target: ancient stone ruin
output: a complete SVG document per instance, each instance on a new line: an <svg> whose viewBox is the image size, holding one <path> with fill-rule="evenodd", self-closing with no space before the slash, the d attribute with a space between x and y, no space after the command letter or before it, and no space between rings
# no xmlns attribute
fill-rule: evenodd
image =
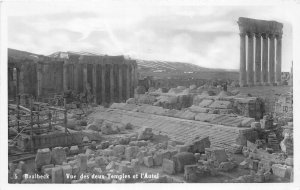
<svg viewBox="0 0 300 190"><path fill-rule="evenodd" d="M134 89L137 84L137 65L135 60L125 59L124 56L106 56L84 55L69 53L61 54L55 57L36 55L22 55L22 52L17 52L21 56L16 56L15 50L9 50L8 55L8 74L9 98L14 98L18 94L28 94L39 99L46 98L69 91L73 91L75 93L82 93L86 95L90 103L101 104L103 105L115 102L121 102L125 101L129 98L134 96Z"/></svg>
<svg viewBox="0 0 300 190"><path fill-rule="evenodd" d="M252 19L248 18L240 17L238 21L240 32L240 77L239 79L241 87L257 85L281 85L281 59L282 37L283 31L282 33L283 24L275 21L269 21Z"/></svg>

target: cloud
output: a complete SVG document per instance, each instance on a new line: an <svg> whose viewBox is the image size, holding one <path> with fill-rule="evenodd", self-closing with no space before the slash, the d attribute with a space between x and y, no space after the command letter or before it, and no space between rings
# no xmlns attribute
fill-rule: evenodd
<svg viewBox="0 0 300 190"><path fill-rule="evenodd" d="M142 59L189 62L206 67L215 68L238 69L239 65L239 40L237 22L239 16L271 20L277 20L284 23L283 54L283 70L289 70L292 57L292 27L289 22L291 18L286 8L281 9L277 7L265 7L199 6L145 6L141 5L123 6L119 5L111 6L104 4L94 4L82 3L78 5L63 3L59 6L49 3L48 4L11 4L9 8L8 29L8 43L9 47L46 55L59 51L89 51L112 55L126 54L134 58Z"/></svg>

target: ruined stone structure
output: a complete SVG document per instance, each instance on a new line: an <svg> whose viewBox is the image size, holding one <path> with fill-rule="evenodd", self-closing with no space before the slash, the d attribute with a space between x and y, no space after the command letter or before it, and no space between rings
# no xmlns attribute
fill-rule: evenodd
<svg viewBox="0 0 300 190"><path fill-rule="evenodd" d="M240 32L240 75L239 80L242 87L248 86L259 85L281 85L281 59L282 37L282 33L283 24L275 21L269 21L252 19L248 18L240 17L238 21Z"/></svg>
<svg viewBox="0 0 300 190"><path fill-rule="evenodd" d="M9 97L10 99L14 98L17 94L29 94L36 98L46 97L50 97L54 94L61 94L67 91L72 91L79 94L82 93L86 94L93 103L100 104L105 104L115 102L124 102L129 98L134 96L134 89L137 84L137 65L135 60L125 59L124 56L101 56L83 55L70 53L53 57L30 54L26 52L22 52L14 50L9 52L8 59L8 75ZM14 51L18 52L17 57Z"/></svg>

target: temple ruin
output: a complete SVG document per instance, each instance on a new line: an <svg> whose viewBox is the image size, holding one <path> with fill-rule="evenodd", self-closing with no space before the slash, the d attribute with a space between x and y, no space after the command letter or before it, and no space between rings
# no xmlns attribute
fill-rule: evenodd
<svg viewBox="0 0 300 190"><path fill-rule="evenodd" d="M241 87L257 85L281 85L281 59L282 37L282 33L283 24L275 21L269 21L252 19L248 18L240 17L238 21L239 28L240 32L240 73L239 82Z"/></svg>
<svg viewBox="0 0 300 190"><path fill-rule="evenodd" d="M92 103L104 105L115 102L124 102L129 98L134 96L134 89L137 84L137 65L135 60L125 59L124 56L101 56L83 55L71 53L61 53L53 57L37 55L25 55L21 52L18 52L21 56L13 56L15 50L10 50L8 57L8 75L9 99L14 99L18 95L28 94L36 99L44 100L57 94L62 94L63 92L72 91L75 93L83 93L87 95L89 103Z"/></svg>

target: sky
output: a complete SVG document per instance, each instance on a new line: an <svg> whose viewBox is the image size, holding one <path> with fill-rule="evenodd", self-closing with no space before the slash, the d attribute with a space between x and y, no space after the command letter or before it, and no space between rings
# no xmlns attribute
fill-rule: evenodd
<svg viewBox="0 0 300 190"><path fill-rule="evenodd" d="M293 18L289 6L205 6L201 5L197 6L170 4L146 4L133 2L101 3L94 1L79 1L75 2L67 1L60 2L56 1L49 2L29 1L22 2L14 1L6 3L7 9L8 47L34 53L47 55L59 51L81 51L112 55L125 55L135 59L174 61L192 63L204 67L230 69L239 69L240 42L237 21L239 17L245 17L268 20L275 20L283 23L282 54L282 71L290 71L293 54L293 43L292 22Z"/></svg>

